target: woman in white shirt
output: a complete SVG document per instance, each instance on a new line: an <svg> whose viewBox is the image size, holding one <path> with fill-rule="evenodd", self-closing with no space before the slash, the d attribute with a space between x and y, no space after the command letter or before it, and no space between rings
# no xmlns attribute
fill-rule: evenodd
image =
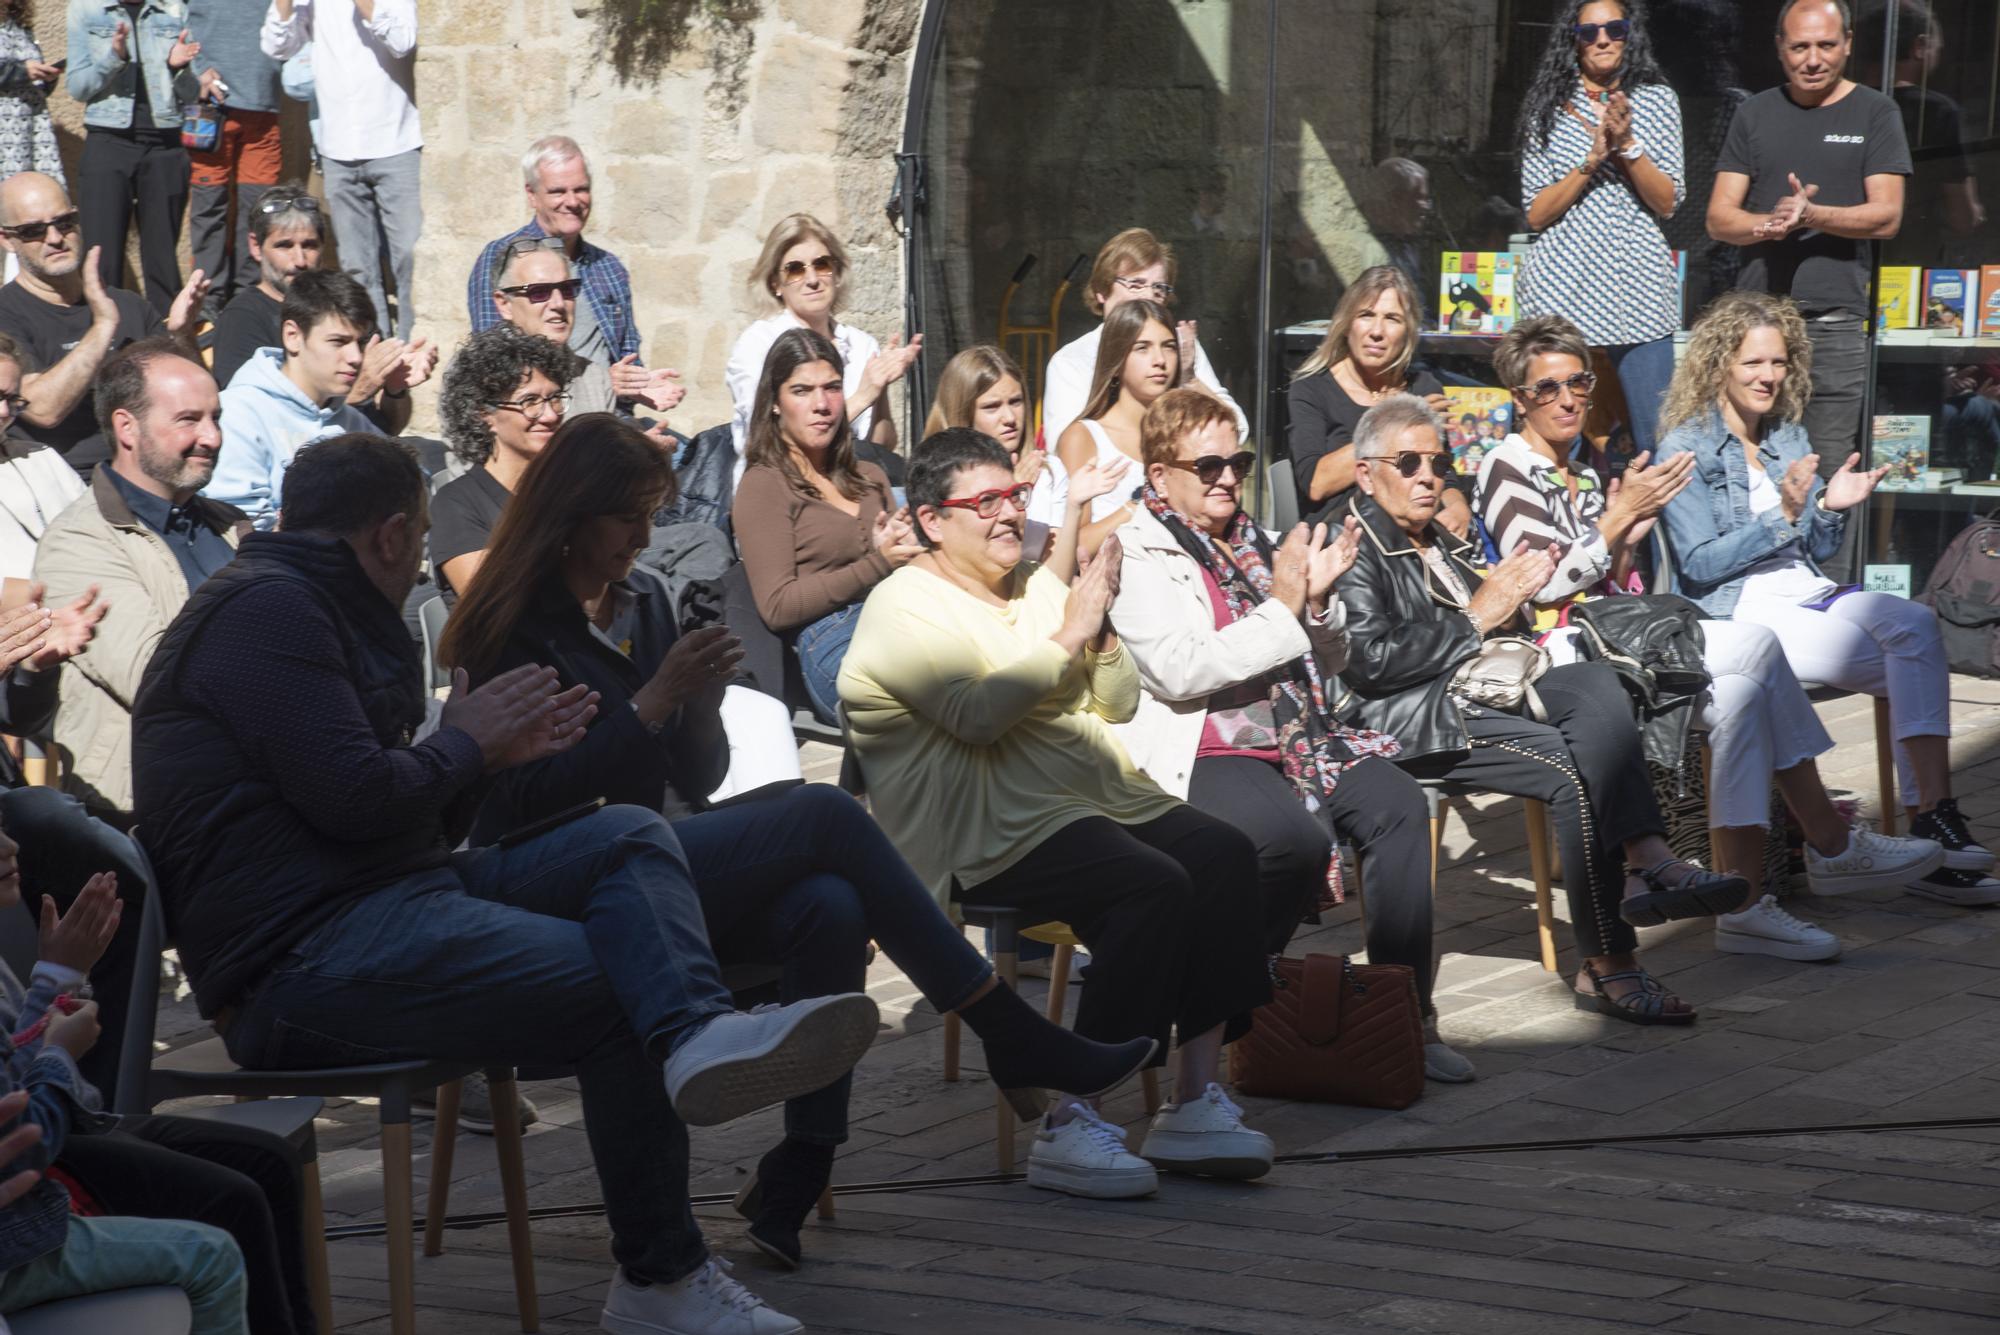
<svg viewBox="0 0 2000 1335"><path fill-rule="evenodd" d="M725 380L734 408L732 427L740 480L753 405L766 358L780 334L791 328L810 328L835 345L845 368L845 394L852 435L862 458L879 463L878 454L865 448L871 442L893 455L898 440L890 413L876 410L889 386L900 380L921 350L921 334L904 346L898 333L885 350L872 335L835 319L850 266L846 251L833 233L809 213L795 213L779 221L768 235L752 279L778 306L778 311L750 325L737 339L726 365Z"/></svg>
<svg viewBox="0 0 2000 1335"><path fill-rule="evenodd" d="M36 548L47 523L86 490L76 471L56 451L10 433L26 401L19 394L26 367L24 352L12 338L0 333L0 578L30 579Z"/></svg>

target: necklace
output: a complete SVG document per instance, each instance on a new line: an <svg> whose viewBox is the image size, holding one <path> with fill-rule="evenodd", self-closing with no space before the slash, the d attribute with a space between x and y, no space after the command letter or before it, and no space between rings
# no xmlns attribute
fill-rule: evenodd
<svg viewBox="0 0 2000 1335"><path fill-rule="evenodd" d="M1342 363L1347 367L1353 384L1358 387L1361 395L1365 395L1371 404L1378 403L1390 394L1399 392L1403 389L1403 384L1385 384L1378 388L1371 387L1362 373L1351 358ZM1355 394L1349 397L1360 397Z"/></svg>

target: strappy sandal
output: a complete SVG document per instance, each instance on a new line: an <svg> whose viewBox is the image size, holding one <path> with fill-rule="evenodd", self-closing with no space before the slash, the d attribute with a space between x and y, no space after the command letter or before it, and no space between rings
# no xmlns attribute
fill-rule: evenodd
<svg viewBox="0 0 2000 1335"><path fill-rule="evenodd" d="M1693 1023L1697 1017L1695 1010L1676 1012L1665 1009L1672 996L1660 982L1641 968L1599 975L1587 965L1584 970L1594 990L1590 992L1574 990L1574 1004L1577 1009L1591 1011L1637 1025L1680 1025ZM1607 982L1633 980L1639 984L1632 990L1615 997L1605 992L1603 985Z"/></svg>
<svg viewBox="0 0 2000 1335"><path fill-rule="evenodd" d="M1627 876L1639 876L1649 888L1645 893L1624 898L1618 910L1623 921L1634 926L1651 926L1674 920L1716 916L1741 909L1751 895L1749 881L1738 874L1710 871L1678 859L1668 859L1647 868L1627 867Z"/></svg>

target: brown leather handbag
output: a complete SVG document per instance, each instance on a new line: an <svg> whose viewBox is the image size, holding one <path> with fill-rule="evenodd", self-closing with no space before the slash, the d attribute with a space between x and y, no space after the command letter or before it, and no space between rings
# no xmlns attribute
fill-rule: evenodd
<svg viewBox="0 0 2000 1335"><path fill-rule="evenodd" d="M1302 958L1280 957L1273 961L1273 1001L1254 1012L1252 1030L1232 1045L1229 1061L1232 1081L1243 1093L1255 1096L1398 1109L1414 1104L1424 1090L1422 1019L1411 968L1398 965L1357 965L1343 955L1312 954Z"/></svg>

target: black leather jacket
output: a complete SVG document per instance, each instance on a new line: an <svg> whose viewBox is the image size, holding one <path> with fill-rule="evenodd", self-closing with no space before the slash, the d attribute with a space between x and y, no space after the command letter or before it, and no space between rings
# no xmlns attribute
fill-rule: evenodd
<svg viewBox="0 0 2000 1335"><path fill-rule="evenodd" d="M1452 768L1470 749L1458 708L1446 693L1454 667L1477 653L1481 638L1456 595L1439 581L1405 532L1371 499L1356 491L1346 505L1361 522L1362 536L1355 565L1339 582L1338 591L1348 616L1349 658L1342 677L1352 694L1349 712L1363 725L1393 734L1404 748L1397 762L1416 774L1440 774ZM1472 546L1433 522L1429 536L1455 568L1471 592L1483 582L1471 562Z"/></svg>

